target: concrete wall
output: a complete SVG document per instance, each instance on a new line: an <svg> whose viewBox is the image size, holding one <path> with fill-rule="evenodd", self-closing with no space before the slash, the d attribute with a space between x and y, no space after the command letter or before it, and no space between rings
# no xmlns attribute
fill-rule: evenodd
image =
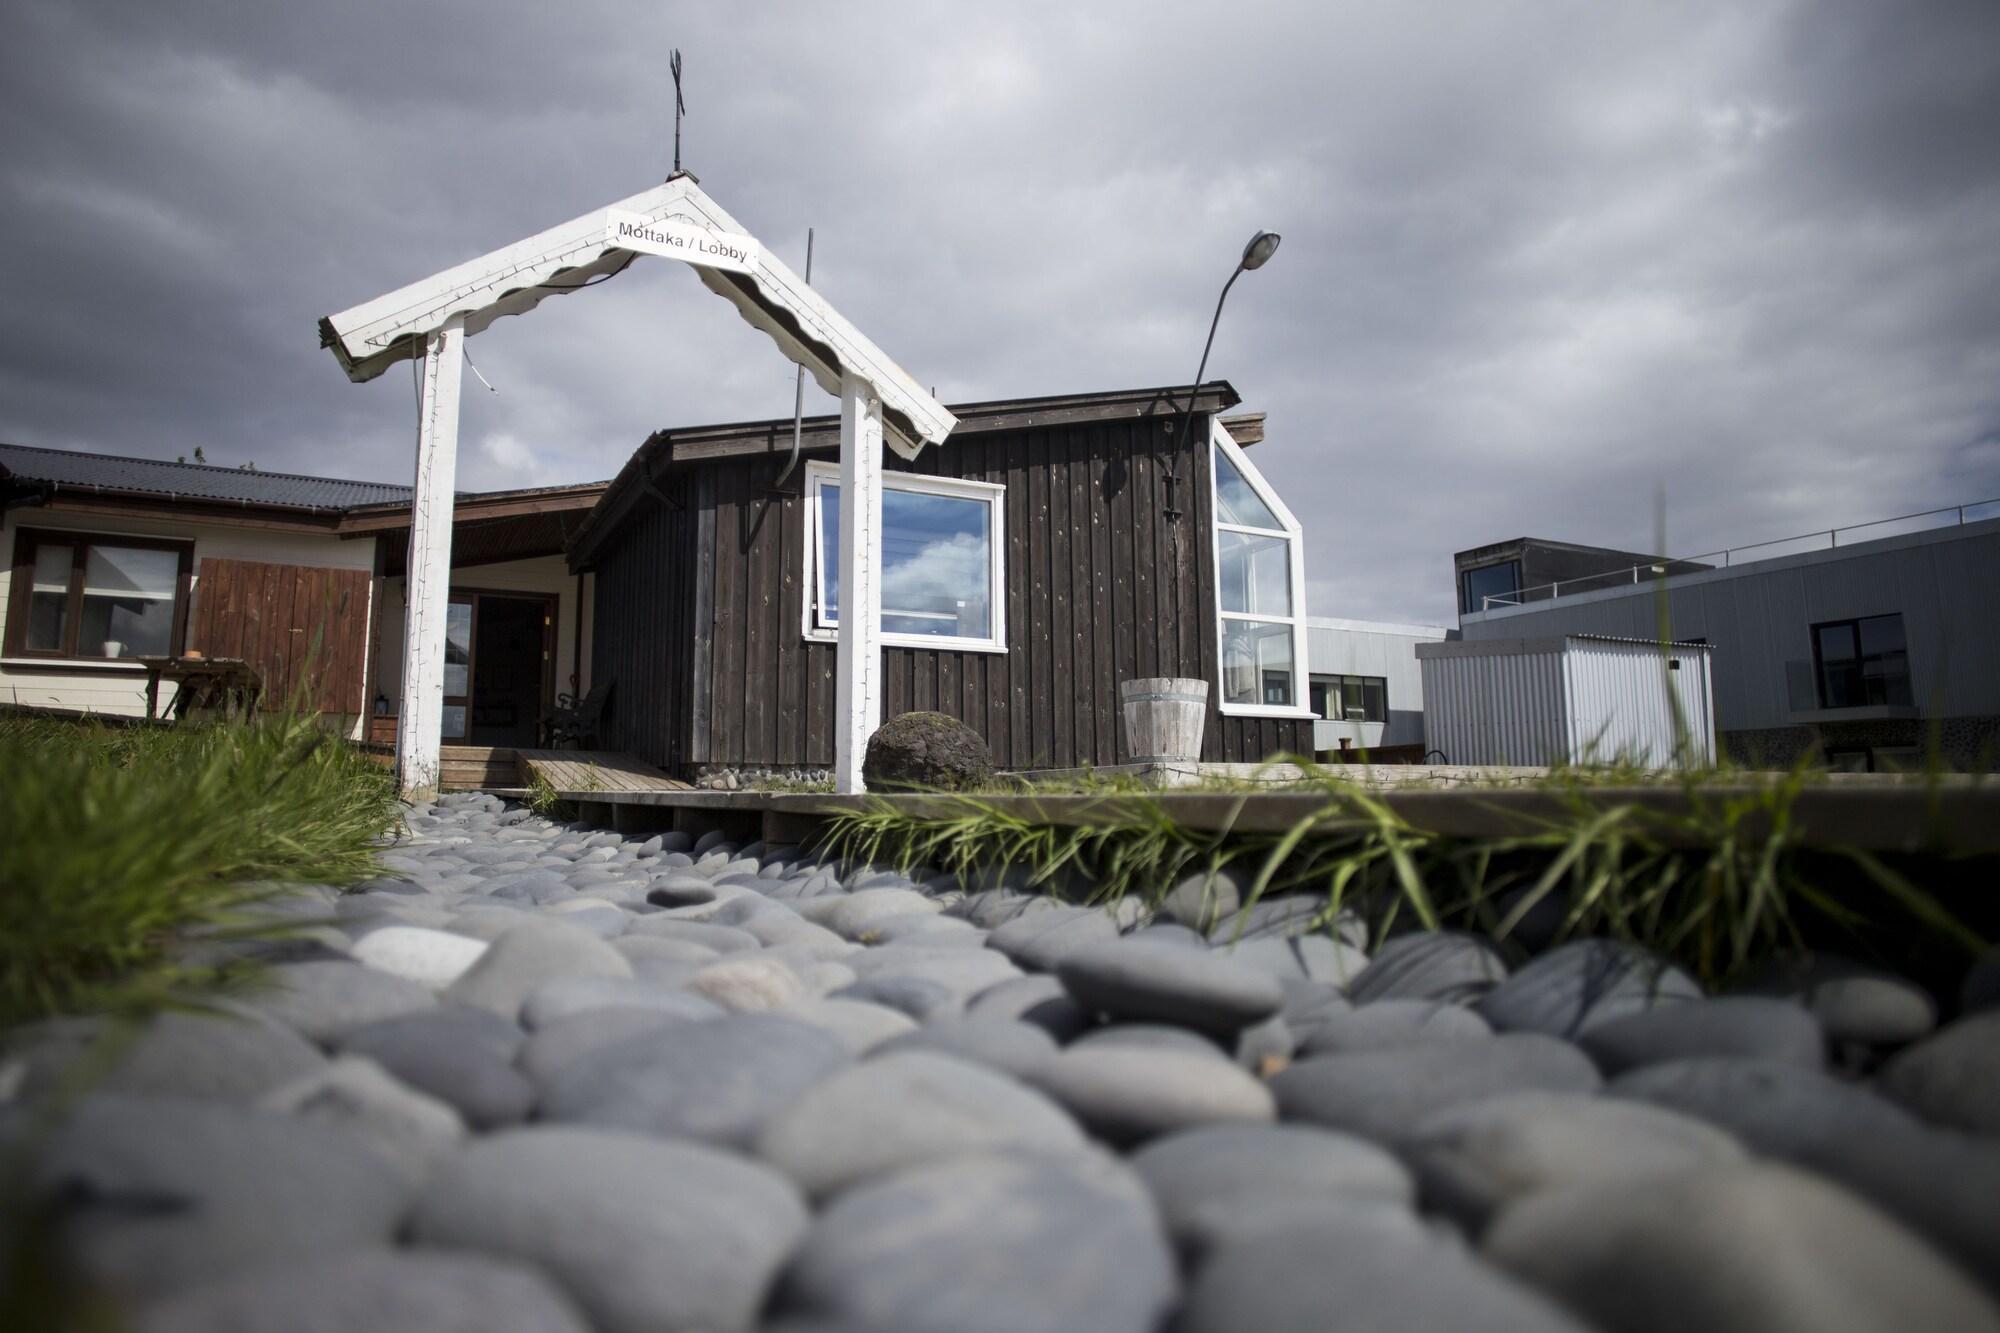
<svg viewBox="0 0 2000 1333"><path fill-rule="evenodd" d="M193 539L194 559L190 612L200 594L202 560L211 557L313 567L371 569L376 553L373 538L341 539L328 534L207 524L164 517L108 516L55 508L26 507L7 511L0 523L0 635L10 601L12 565L17 530L22 527L80 531L98 534ZM112 660L66 663L56 666L39 659L0 659L0 702L132 716L144 715L145 672L135 663ZM173 696L173 687L163 684L159 703L164 711Z"/></svg>
<svg viewBox="0 0 2000 1333"><path fill-rule="evenodd" d="M1312 617L1308 621L1308 660L1311 674L1375 676L1387 681L1388 722L1380 724L1327 720L1314 723L1315 751L1337 750L1343 737L1355 748L1375 749L1380 747L1422 744L1424 738L1422 674L1415 655L1416 644L1443 641L1448 632L1444 627Z"/></svg>
<svg viewBox="0 0 2000 1333"><path fill-rule="evenodd" d="M1823 745L1846 744L1841 729L1869 723L1874 729L1853 734L1856 745L1918 744L1926 723L1940 723L1949 757L1972 761L2000 724L2000 520L1990 520L1669 578L1646 587L1605 590L1461 617L1466 640L1535 637L1573 632L1656 639L1664 597L1671 639L1703 638L1711 645L1717 726L1726 739L1760 737L1763 757L1783 762L1817 738ZM1810 670L1812 624L1890 613L1903 615L1915 710L1795 708L1787 671Z"/></svg>

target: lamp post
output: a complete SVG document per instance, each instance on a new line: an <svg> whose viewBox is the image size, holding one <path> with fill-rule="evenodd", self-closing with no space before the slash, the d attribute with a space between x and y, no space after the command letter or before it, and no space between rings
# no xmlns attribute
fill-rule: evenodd
<svg viewBox="0 0 2000 1333"><path fill-rule="evenodd" d="M1200 386L1224 304L1233 284L1243 272L1261 268L1277 250L1281 239L1280 234L1259 229L1246 245L1238 262L1221 291L1194 382L1191 387L1180 430L1181 439L1185 439ZM1169 521L1177 524L1180 513L1174 502L1174 487L1178 480L1177 469L1170 465L1165 476L1168 485L1167 504L1164 514Z"/></svg>

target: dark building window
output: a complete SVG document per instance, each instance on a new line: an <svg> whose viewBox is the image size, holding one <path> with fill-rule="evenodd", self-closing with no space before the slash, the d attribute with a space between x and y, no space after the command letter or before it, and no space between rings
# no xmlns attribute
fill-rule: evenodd
<svg viewBox="0 0 2000 1333"><path fill-rule="evenodd" d="M171 654L180 651L193 544L168 540L22 529L17 536L5 651L8 655L77 659L107 659Z"/></svg>
<svg viewBox="0 0 2000 1333"><path fill-rule="evenodd" d="M1489 597L1514 599L1521 590L1521 567L1519 561L1506 561L1500 563L1469 569L1461 573L1461 614L1472 614L1488 609L1485 599Z"/></svg>
<svg viewBox="0 0 2000 1333"><path fill-rule="evenodd" d="M1312 709L1318 716L1331 720L1347 720L1383 723L1387 720L1386 678L1345 675L1314 675L1311 682L1310 695Z"/></svg>
<svg viewBox="0 0 2000 1333"><path fill-rule="evenodd" d="M1812 627L1820 707L1831 709L1886 705L1911 705L1913 700L1903 622L1900 613L1818 624Z"/></svg>

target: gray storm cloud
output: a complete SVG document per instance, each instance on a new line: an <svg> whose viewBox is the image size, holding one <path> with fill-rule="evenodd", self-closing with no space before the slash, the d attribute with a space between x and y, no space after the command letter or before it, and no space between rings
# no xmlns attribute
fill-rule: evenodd
<svg viewBox="0 0 2000 1333"><path fill-rule="evenodd" d="M687 164L767 245L796 261L816 227L815 280L860 327L948 401L1174 383L1191 376L1217 289L1252 230L1283 232L1279 257L1235 287L1211 364L1271 419L1254 457L1307 525L1310 605L1315 614L1448 620L1452 549L1526 533L1613 544L1650 543L1660 493L1672 547L1687 552L2000 493L2000 8L1987 3L1479 4L638 6L578 1L560 6L15 3L1 55L0 437L18 443L223 461L396 481L406 477L414 425L408 377L349 386L315 341L316 318L655 182L671 162L670 46L688 59ZM467 396L464 470L468 486L608 477L652 428L788 413L791 367L669 261L648 261L600 289L494 326L470 350L499 393Z"/></svg>

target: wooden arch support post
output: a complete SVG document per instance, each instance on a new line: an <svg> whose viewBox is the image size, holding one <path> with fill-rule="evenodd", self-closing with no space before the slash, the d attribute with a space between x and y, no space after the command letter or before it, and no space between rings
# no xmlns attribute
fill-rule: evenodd
<svg viewBox="0 0 2000 1333"><path fill-rule="evenodd" d="M454 318L426 337L407 567L402 681L396 747L398 781L405 800L434 800L438 790L446 649L445 622L448 609L457 440L465 331L462 318Z"/></svg>
<svg viewBox="0 0 2000 1333"><path fill-rule="evenodd" d="M865 791L862 768L867 742L880 724L882 707L880 630L883 414L881 402L867 383L850 373L843 378L840 424L839 568L835 791L844 794Z"/></svg>

